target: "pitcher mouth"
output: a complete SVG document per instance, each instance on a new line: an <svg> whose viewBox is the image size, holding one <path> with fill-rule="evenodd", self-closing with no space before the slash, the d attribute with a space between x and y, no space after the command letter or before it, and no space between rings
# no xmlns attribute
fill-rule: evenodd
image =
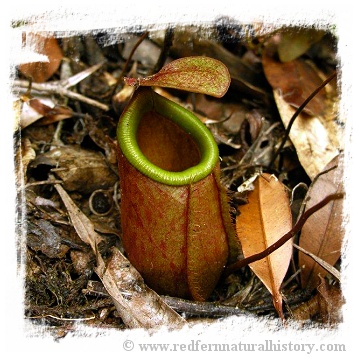
<svg viewBox="0 0 355 357"><path fill-rule="evenodd" d="M199 181L207 176L212 172L218 161L218 147L211 133L199 119L191 112L170 100L156 93L152 89L140 87L134 94L125 110L122 114L119 121L117 132L118 143L123 154L133 167L145 175L154 180L163 184L179 186L194 183ZM153 163L143 152L139 144L138 133L141 120L148 112L154 112L177 125L183 131L190 136L198 151L198 159L193 149L191 155L196 158L189 161L195 164L180 171L173 171L167 170Z"/></svg>

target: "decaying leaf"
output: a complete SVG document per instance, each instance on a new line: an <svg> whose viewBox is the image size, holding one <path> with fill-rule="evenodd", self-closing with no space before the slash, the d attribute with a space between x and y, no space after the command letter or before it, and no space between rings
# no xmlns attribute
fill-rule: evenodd
<svg viewBox="0 0 355 357"><path fill-rule="evenodd" d="M73 265L73 267L77 274L81 275L82 274L86 274L90 271L93 261L92 256L93 254L90 250L89 252L77 250L71 250L70 253L70 258Z"/></svg>
<svg viewBox="0 0 355 357"><path fill-rule="evenodd" d="M245 257L261 252L274 243L292 228L292 219L288 195L282 183L278 181L276 177L272 175L264 173L257 178L254 183L255 187L248 196L248 203L239 207L240 214L237 218L236 224L237 234L242 246L243 252ZM288 269L292 253L292 241L290 240L280 248L265 258L250 264L250 267L253 271L261 280L273 296L273 303L280 317L283 317L282 306L282 297L280 291L280 287Z"/></svg>
<svg viewBox="0 0 355 357"><path fill-rule="evenodd" d="M312 99L294 122L289 136L297 152L298 157L301 164L308 175L312 179L319 174L326 164L342 149L343 143L342 137L343 133L341 124L336 119L337 112L336 108L337 102L337 94L331 82ZM302 58L285 63L280 62L275 55L275 47L271 45L263 54L262 62L266 77L273 88L273 92L276 104L285 127L287 127L293 115L297 109L312 92L321 84L323 79L317 70Z"/></svg>
<svg viewBox="0 0 355 357"><path fill-rule="evenodd" d="M37 83L44 82L47 80L56 72L60 65L63 55L61 49L58 44L57 39L53 37L46 37L42 36L37 33L30 33L25 36L24 42L32 48L32 50L47 57L49 62L37 62L21 64L19 67L19 69L23 74Z"/></svg>
<svg viewBox="0 0 355 357"><path fill-rule="evenodd" d="M125 82L130 85L151 86L155 86L178 89L193 92L205 94L220 98L225 94L229 87L231 81L229 72L227 68L222 62L208 57L200 56L193 56L178 59L167 64L157 73L151 76L141 79L125 78Z"/></svg>
<svg viewBox="0 0 355 357"><path fill-rule="evenodd" d="M292 310L292 318L299 320L310 320L315 317L324 323L333 324L341 322L342 318L341 308L344 303L344 299L342 295L340 287L337 285L329 285L324 278L320 278L320 282L316 294L309 300L301 304Z"/></svg>
<svg viewBox="0 0 355 357"><path fill-rule="evenodd" d="M116 143L111 139L109 134L110 130L116 126L116 123L109 117L104 116L97 120L92 117L88 115L84 119L85 125L88 131L88 134L97 146L104 150L107 161L112 165L116 166L117 162L117 150Z"/></svg>
<svg viewBox="0 0 355 357"><path fill-rule="evenodd" d="M105 262L98 248L102 238L95 230L94 226L88 218L81 212L60 184L56 184L55 187L62 199L68 211L72 223L75 228L78 235L84 242L90 245L97 259L97 265L96 272L110 295L116 308L125 324L130 328L136 328L157 329L161 327L172 328L180 328L185 324L185 320L167 305L164 302L154 291L149 289L144 283L142 278L137 271L116 247L113 249L109 261Z"/></svg>
<svg viewBox="0 0 355 357"><path fill-rule="evenodd" d="M330 323L330 324L334 323L341 322L342 316L341 308L344 303L344 299L340 287L337 285L333 286L328 284L324 278L320 278L321 282L317 289L320 296L319 302L320 308L320 312L321 318L324 323Z"/></svg>
<svg viewBox="0 0 355 357"><path fill-rule="evenodd" d="M41 219L36 220L28 222L28 233L26 243L35 251L42 251L46 255L51 258L63 258L69 249L69 247L62 244L62 239L60 233L60 229L54 226L48 221Z"/></svg>
<svg viewBox="0 0 355 357"><path fill-rule="evenodd" d="M36 167L40 165L44 165L53 166L52 172L54 173L57 178L61 179L66 190L71 191L75 191L76 190L83 193L90 193L98 189L105 189L113 186L117 180L117 176L115 174L110 168L102 154L95 151L83 149L77 146L62 146L64 147L59 147L37 156L36 160L32 163L32 167Z"/></svg>
<svg viewBox="0 0 355 357"><path fill-rule="evenodd" d="M300 235L299 244L302 248L320 258L333 266L340 257L342 241L344 236L344 228L342 224L342 212L343 200L334 200L311 216L305 224ZM337 192L343 192L342 173L342 160L337 156L325 167L325 171L338 165L335 169L329 171L324 174L320 175L312 185L305 199L307 209L323 199L328 195ZM328 273L310 257L300 251L299 256L299 264L302 268L301 275L301 280L303 288L315 288L319 282L319 275L323 276Z"/></svg>

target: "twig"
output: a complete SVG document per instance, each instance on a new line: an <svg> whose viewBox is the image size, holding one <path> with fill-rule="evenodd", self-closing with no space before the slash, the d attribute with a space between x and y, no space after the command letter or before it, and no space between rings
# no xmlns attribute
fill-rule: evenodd
<svg viewBox="0 0 355 357"><path fill-rule="evenodd" d="M219 303L211 302L198 302L170 296L166 296L162 295L161 298L166 304L176 311L190 316L209 317L221 317L225 316L238 315L247 315L248 312L232 306L223 305ZM83 292L88 295L99 297L108 297L110 296L101 282L93 281L88 281L88 289L83 289Z"/></svg>
<svg viewBox="0 0 355 357"><path fill-rule="evenodd" d="M341 277L339 271L331 265L322 259L318 257L310 252L306 250L294 243L293 244L294 247L310 257L321 266L330 273L331 273L339 282Z"/></svg>
<svg viewBox="0 0 355 357"><path fill-rule="evenodd" d="M28 319L36 319L51 318L56 320L65 321L87 321L92 320L96 318L96 316L94 315L90 317L76 318L68 318L60 317L50 314L46 314L48 315L34 316L25 317Z"/></svg>
<svg viewBox="0 0 355 357"><path fill-rule="evenodd" d="M127 68L135 52L138 47L144 40L148 35L149 33L147 30L138 40L137 42L132 49L127 59L120 75L120 76L117 81L117 86L121 82L127 70Z"/></svg>
<svg viewBox="0 0 355 357"><path fill-rule="evenodd" d="M62 86L60 82L56 81L55 82L37 83L32 82L32 86L31 93L36 91L40 94L54 94L67 97L71 99L80 101L89 105L96 107L105 111L109 111L109 106L90 98L84 96L78 93L76 93ZM14 89L17 90L21 93L26 93L27 89L31 82L24 80L14 80L14 84L17 88Z"/></svg>
<svg viewBox="0 0 355 357"><path fill-rule="evenodd" d="M21 80L14 80L13 84L19 88L14 88L21 93L25 93L29 96L29 93L36 93L41 95L46 94L56 94L61 96L65 96L74 100L77 100L85 103L99 108L107 112L110 108L106 105L77 93L69 90L68 88L72 87L77 84L81 81L89 76L100 68L101 68L103 63L99 63L84 70L68 78L63 80L47 82L43 83L35 83L31 81Z"/></svg>
<svg viewBox="0 0 355 357"><path fill-rule="evenodd" d="M169 54L170 47L172 46L174 37L174 29L170 27L166 30L163 46L158 60L154 68L153 73L157 73L163 66L165 61Z"/></svg>
<svg viewBox="0 0 355 357"><path fill-rule="evenodd" d="M333 200L340 199L344 197L344 193L335 193L326 197L321 201L310 208L302 214L292 229L279 239L278 241L271 245L263 251L236 262L226 267L226 268L223 274L225 276L227 276L236 270L254 262L264 258L279 248L301 230L301 229L309 217L314 213L319 210L331 201Z"/></svg>
<svg viewBox="0 0 355 357"><path fill-rule="evenodd" d="M218 317L236 315L246 315L249 313L236 307L222 305L218 303L210 302L197 302L169 296L161 296L164 302L176 311L190 315L204 317Z"/></svg>

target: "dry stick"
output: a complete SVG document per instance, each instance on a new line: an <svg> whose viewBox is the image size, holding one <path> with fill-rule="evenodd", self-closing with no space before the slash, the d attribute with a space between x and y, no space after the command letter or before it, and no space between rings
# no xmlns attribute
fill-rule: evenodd
<svg viewBox="0 0 355 357"><path fill-rule="evenodd" d="M149 33L147 30L138 40L137 42L132 49L125 63L124 68L123 68L120 76L117 81L117 85L121 82L123 77L127 70L127 68L135 52L138 47L148 35Z"/></svg>
<svg viewBox="0 0 355 357"><path fill-rule="evenodd" d="M54 81L56 82L36 83L30 82L23 80L14 80L13 84L17 89L21 93L27 93L29 85L31 85L31 94L55 94L67 97L71 99L80 101L89 105L94 106L105 111L109 111L109 106L80 94L72 91L62 86L60 82Z"/></svg>
<svg viewBox="0 0 355 357"><path fill-rule="evenodd" d="M168 296L160 296L166 304L176 311L186 314L190 316L209 317L221 317L235 315L233 316L240 315L247 316L250 314L248 312L237 307L228 306L213 302L206 302L192 301L174 297Z"/></svg>
<svg viewBox="0 0 355 357"><path fill-rule="evenodd" d="M300 231L303 226L308 218L314 213L319 210L331 201L333 200L340 199L344 197L344 193L336 193L330 195L326 197L321 201L313 206L303 213L292 229L283 236L277 241L271 245L263 251L236 262L226 267L225 271L223 272L223 276L227 276L232 273L236 270L254 262L264 258L279 248Z"/></svg>
<svg viewBox="0 0 355 357"><path fill-rule="evenodd" d="M160 55L156 64L154 68L153 73L157 73L163 66L169 54L169 51L173 43L174 35L174 29L170 27L166 30L163 46Z"/></svg>
<svg viewBox="0 0 355 357"><path fill-rule="evenodd" d="M296 111L290 120L290 121L287 127L282 141L277 151L276 151L269 164L268 167L270 169L272 165L283 148L286 142L290 132L293 124L296 119L309 102L333 79L335 78L336 74L336 72L332 73L327 79L323 81L321 85L312 92L309 96L300 106Z"/></svg>
<svg viewBox="0 0 355 357"><path fill-rule="evenodd" d="M327 271L330 273L339 281L341 280L340 272L330 264L310 252L306 250L294 243L293 244L294 247L310 257L322 267Z"/></svg>

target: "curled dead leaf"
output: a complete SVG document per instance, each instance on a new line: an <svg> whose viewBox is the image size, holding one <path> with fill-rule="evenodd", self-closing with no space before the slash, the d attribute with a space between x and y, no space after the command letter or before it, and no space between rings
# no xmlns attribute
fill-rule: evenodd
<svg viewBox="0 0 355 357"><path fill-rule="evenodd" d="M23 103L23 106L20 120L20 124L22 129L36 122L37 125L46 125L65 119L71 118L73 115L73 111L68 107L63 106L59 105L51 105L53 104L47 105L47 100L33 98Z"/></svg>

